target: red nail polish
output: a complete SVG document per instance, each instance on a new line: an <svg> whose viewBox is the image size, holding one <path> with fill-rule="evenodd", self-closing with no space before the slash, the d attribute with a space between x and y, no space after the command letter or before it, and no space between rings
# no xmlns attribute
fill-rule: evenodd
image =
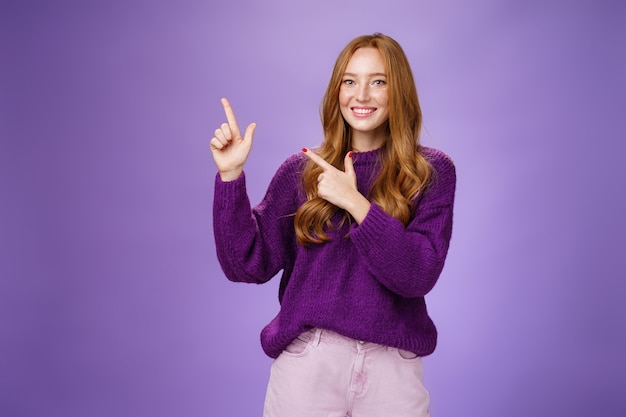
<svg viewBox="0 0 626 417"><path fill-rule="evenodd" d="M353 154L353 153L351 150L348 154L348 157L351 158L352 158Z"/></svg>
<svg viewBox="0 0 626 417"><path fill-rule="evenodd" d="M305 153L309 150L307 148L303 147L302 150L302 152L306 152Z"/></svg>

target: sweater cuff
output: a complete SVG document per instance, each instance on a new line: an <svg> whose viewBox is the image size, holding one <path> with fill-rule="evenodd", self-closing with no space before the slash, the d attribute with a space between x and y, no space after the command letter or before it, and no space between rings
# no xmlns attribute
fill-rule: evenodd
<svg viewBox="0 0 626 417"><path fill-rule="evenodd" d="M214 191L214 207L220 209L233 207L233 203L241 199L242 196L247 196L245 173L243 172L237 179L230 181L222 181L219 173L216 173Z"/></svg>
<svg viewBox="0 0 626 417"><path fill-rule="evenodd" d="M360 242L367 247L371 247L371 243L381 240L393 226L389 223L397 219L392 218L380 207L376 204L372 203L366 216L360 225L353 223L350 235L356 246L361 246Z"/></svg>

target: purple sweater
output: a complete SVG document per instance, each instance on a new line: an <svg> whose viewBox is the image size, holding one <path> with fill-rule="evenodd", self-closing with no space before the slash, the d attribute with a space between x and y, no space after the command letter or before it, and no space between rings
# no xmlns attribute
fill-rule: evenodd
<svg viewBox="0 0 626 417"><path fill-rule="evenodd" d="M399 348L424 356L434 352L438 333L427 312L424 297L434 286L443 268L451 236L456 177L454 165L448 156L435 149L423 147L422 152L434 168L433 179L428 189L417 197L415 215L406 227L373 203L361 225L345 223L341 229L328 231L331 242L304 247L296 243L293 215L306 198L301 187L300 175L306 156L299 154L289 157L276 172L262 201L252 209L247 195L244 174L234 181L224 182L216 175L213 217L217 255L225 275L232 281L256 283L264 283L283 270L279 289L280 313L261 331L261 344L266 354L274 359L301 333L314 327L331 330L351 338ZM354 153L353 159L359 191L366 196L379 170L378 163L382 150Z"/></svg>

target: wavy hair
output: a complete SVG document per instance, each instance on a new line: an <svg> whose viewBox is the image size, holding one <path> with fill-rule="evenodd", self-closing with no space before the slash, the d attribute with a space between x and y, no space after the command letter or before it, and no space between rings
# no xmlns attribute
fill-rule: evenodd
<svg viewBox="0 0 626 417"><path fill-rule="evenodd" d="M344 170L344 157L351 148L351 128L342 117L339 104L339 94L342 78L349 61L357 49L369 47L377 49L383 58L387 76L389 101L389 118L385 125L388 135L382 150L381 171L368 193L367 198L405 225L409 222L414 210L413 200L425 187L430 179L431 166L419 152L419 138L422 121L422 116L413 75L407 58L400 45L391 37L378 33L354 38L339 54L321 104L320 112L325 139L316 153L338 169ZM309 159L305 164L302 175L303 186L308 200L295 212L294 225L298 242L305 246L311 243L323 243L331 240L324 229L337 227L330 219L340 209L317 195L317 179L323 170ZM346 211L342 221L352 221Z"/></svg>

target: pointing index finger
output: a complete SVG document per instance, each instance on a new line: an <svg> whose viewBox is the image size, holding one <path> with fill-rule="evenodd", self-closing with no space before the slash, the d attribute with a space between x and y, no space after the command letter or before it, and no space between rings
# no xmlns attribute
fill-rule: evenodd
<svg viewBox="0 0 626 417"><path fill-rule="evenodd" d="M333 169L334 167L329 163L323 159L323 158L316 154L312 151L306 148L301 149L312 161L325 170Z"/></svg>
<svg viewBox="0 0 626 417"><path fill-rule="evenodd" d="M229 126L232 132L235 137L241 137L234 112L229 102L226 98L222 98L221 101L227 120Z"/></svg>

